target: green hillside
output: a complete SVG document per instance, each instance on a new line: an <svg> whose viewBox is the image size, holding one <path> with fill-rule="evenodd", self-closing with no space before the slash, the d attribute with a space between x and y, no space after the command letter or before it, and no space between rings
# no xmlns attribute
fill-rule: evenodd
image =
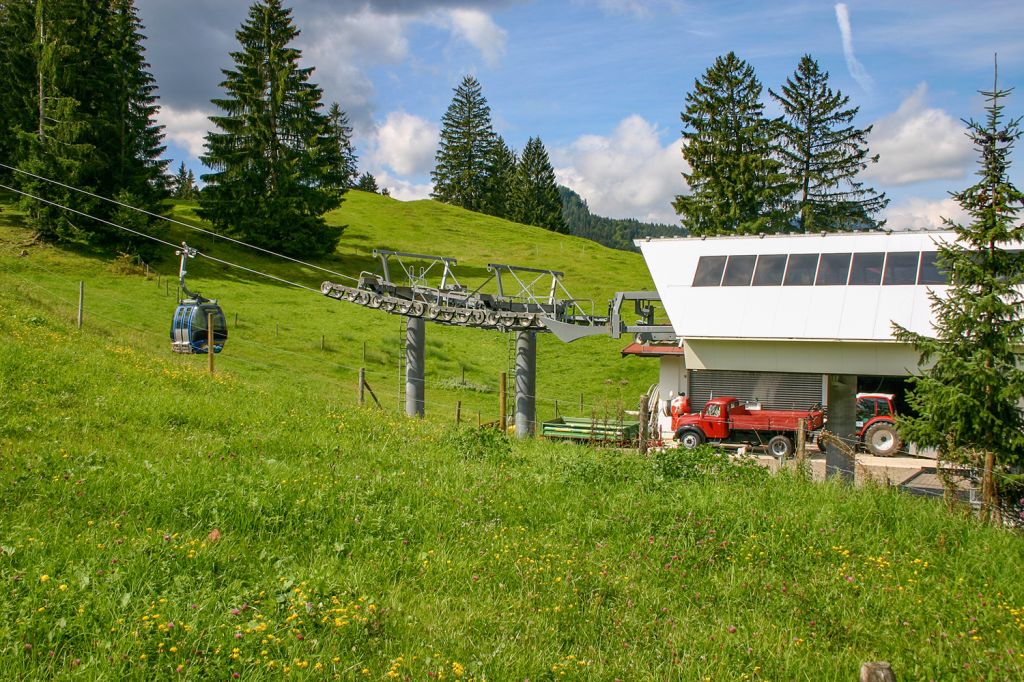
<svg viewBox="0 0 1024 682"><path fill-rule="evenodd" d="M494 412L495 395L484 391L503 364L504 340L497 334L428 328L434 384L455 378L460 366L445 356L471 358L466 377L482 389L428 387L428 420L405 419L394 409L356 408L354 372L367 339L371 384L384 395L393 384L396 320L207 264L197 268L197 286L239 314L239 324L212 377L203 359L171 355L165 332L174 301L153 278L94 254L34 245L9 211L0 220L0 679L605 680L849 680L864 661L890 660L900 679L1020 679L1024 674L1024 546L1018 533L988 527L939 503L880 488L853 489L835 481L823 485L733 462L709 450L639 454L533 440L516 442L492 430L452 426L449 402L460 398ZM423 202L409 205L357 193L335 219L350 223L342 253L332 263L341 273L366 267L372 245L450 253L473 265L495 259L552 265L580 275L586 296L638 284L643 270L637 256ZM591 341L568 350L546 341L540 355L542 391L610 408L645 389L654 368L617 358L618 343ZM198 241L222 257L315 285L315 274ZM78 279L86 280L87 325L79 331L72 320Z"/></svg>
<svg viewBox="0 0 1024 682"><path fill-rule="evenodd" d="M189 270L190 288L219 300L227 315L231 334L228 349L217 358L218 368L234 376L251 377L272 369L287 371L290 382L305 386L307 400L355 399L358 368L366 366L368 383L388 409L398 409L400 318L334 300L226 266L196 258ZM487 278L486 265L493 262L564 270L565 283L574 297L592 300L594 310L602 313L615 290L653 287L641 257L603 247L585 239L564 236L430 201L405 202L353 190L341 208L328 216L329 223L347 226L336 256L316 264L356 277L361 271L381 272L371 254L374 248L450 256L460 260L456 272L461 282L474 288ZM31 246L26 257L8 260L1 274L0 285L37 296L42 306L59 306L65 315L73 315L79 279L86 283L86 323L152 353L170 352L167 334L173 309L178 262L169 248L149 273L126 269L107 256L68 252L46 246ZM627 340L596 339L566 346L549 335L541 335L538 344L538 419L554 416L556 400L560 412L580 413L581 394L584 413L614 413L624 405L633 410L639 397L656 379L656 363L620 358L618 352ZM496 420L498 376L508 368L509 334L427 325L426 408L428 418L454 419L456 402L461 400L466 418ZM185 239L204 253L319 290L326 274L169 224L159 236L175 243ZM0 214L0 240L9 252L20 252L28 236L9 210ZM195 222L194 203L177 204L173 217ZM202 365L203 359L187 358L183 362ZM173 277L168 290L164 279Z"/></svg>

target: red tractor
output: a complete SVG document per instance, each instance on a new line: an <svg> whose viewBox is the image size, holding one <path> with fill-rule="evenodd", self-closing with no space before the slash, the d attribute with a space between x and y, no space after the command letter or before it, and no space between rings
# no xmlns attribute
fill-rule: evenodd
<svg viewBox="0 0 1024 682"><path fill-rule="evenodd" d="M893 395L881 393L857 393L856 434L858 445L875 456L892 456L902 448L902 442L895 429Z"/></svg>

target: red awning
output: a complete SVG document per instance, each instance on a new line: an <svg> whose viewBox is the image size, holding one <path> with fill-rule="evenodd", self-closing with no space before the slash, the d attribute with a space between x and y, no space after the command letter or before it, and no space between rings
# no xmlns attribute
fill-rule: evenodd
<svg viewBox="0 0 1024 682"><path fill-rule="evenodd" d="M680 355L684 354L684 348L677 345L662 345L633 343L623 348L621 352L622 356L632 355L650 357L657 357L671 355Z"/></svg>

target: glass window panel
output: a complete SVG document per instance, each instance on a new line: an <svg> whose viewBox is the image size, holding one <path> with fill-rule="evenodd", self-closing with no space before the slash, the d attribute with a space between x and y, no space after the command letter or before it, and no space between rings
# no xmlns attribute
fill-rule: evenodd
<svg viewBox="0 0 1024 682"><path fill-rule="evenodd" d="M702 256L699 259L692 286L696 287L719 286L721 282L726 260L726 256Z"/></svg>
<svg viewBox="0 0 1024 682"><path fill-rule="evenodd" d="M831 254L822 254L815 285L846 285L850 267L851 253L833 253Z"/></svg>
<svg viewBox="0 0 1024 682"><path fill-rule="evenodd" d="M883 280L883 285L900 285L915 284L917 280L918 263L920 252L889 252L887 256Z"/></svg>
<svg viewBox="0 0 1024 682"><path fill-rule="evenodd" d="M753 286L778 286L782 284L787 259L787 255L783 254L777 254L775 255L762 255L757 258L757 262L753 279Z"/></svg>
<svg viewBox="0 0 1024 682"><path fill-rule="evenodd" d="M881 281L884 258L884 253L878 252L869 252L867 253L855 253L853 256L851 272L849 282L850 285L879 285Z"/></svg>
<svg viewBox="0 0 1024 682"><path fill-rule="evenodd" d="M736 254L729 257L722 283L723 286L749 286L755 265L756 256L748 255L737 256Z"/></svg>
<svg viewBox="0 0 1024 682"><path fill-rule="evenodd" d="M784 282L784 286L809 286L813 284L818 262L819 254L790 254Z"/></svg>
<svg viewBox="0 0 1024 682"><path fill-rule="evenodd" d="M937 252L922 252L920 270L918 277L917 283L923 285L933 285L948 284L948 280L944 272L940 271L937 262Z"/></svg>

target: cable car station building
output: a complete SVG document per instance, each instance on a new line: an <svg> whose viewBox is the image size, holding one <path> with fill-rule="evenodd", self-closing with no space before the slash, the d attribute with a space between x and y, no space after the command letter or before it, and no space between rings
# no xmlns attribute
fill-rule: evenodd
<svg viewBox="0 0 1024 682"><path fill-rule="evenodd" d="M856 392L884 390L900 394L905 377L919 372L918 355L910 345L895 340L893 324L926 335L935 334L929 292L942 296L949 285L936 267L937 245L955 239L953 232L933 231L657 239L637 240L679 343L674 347L633 344L623 354L657 355L661 358L659 396L662 401L686 391L695 410L713 396L728 395L760 403L765 408L808 407L818 401L829 408L829 428L844 438L854 433Z"/></svg>

